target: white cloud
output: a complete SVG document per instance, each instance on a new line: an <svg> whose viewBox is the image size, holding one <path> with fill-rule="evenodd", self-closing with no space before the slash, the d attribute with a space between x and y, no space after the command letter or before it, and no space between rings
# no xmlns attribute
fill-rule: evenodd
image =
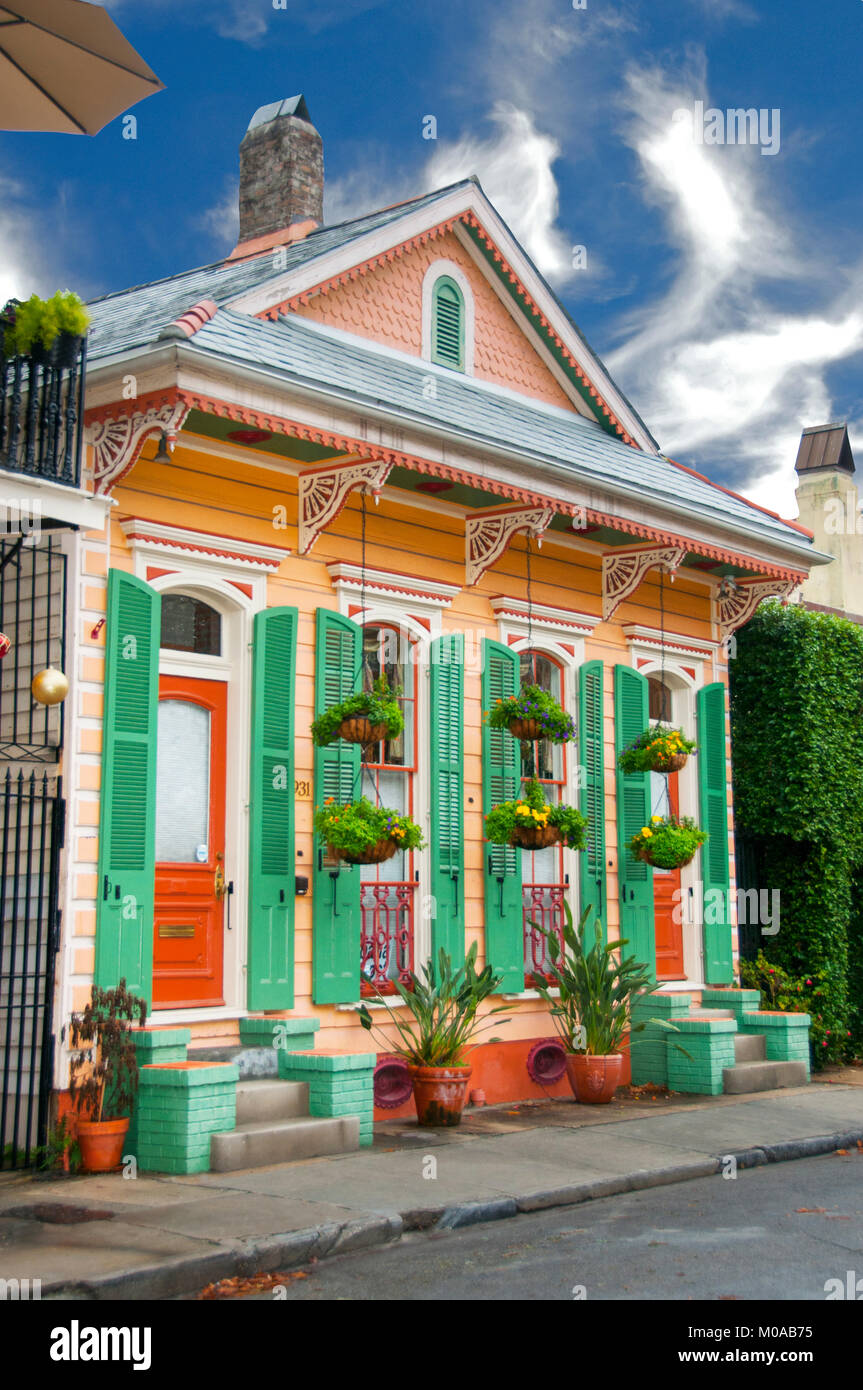
<svg viewBox="0 0 863 1390"><path fill-rule="evenodd" d="M686 124L672 115L705 95L697 73L674 85L660 71L634 68L628 72L626 137L640 159L644 199L662 207L675 260L669 287L619 325L623 345L607 356L609 367L636 402L666 451L710 470L772 510L794 514L794 462L801 428L828 419L832 408L825 372L833 364L863 350L863 312L832 300L793 312L778 311L771 302L777 282L813 294L822 278L823 267L813 266L811 248L798 258L784 218L759 182L758 150L693 144Z"/></svg>
<svg viewBox="0 0 863 1390"><path fill-rule="evenodd" d="M48 293L48 278L41 253L34 249L33 226L37 224L39 214L25 205L23 185L0 172L0 306L10 298L24 299L34 292Z"/></svg>

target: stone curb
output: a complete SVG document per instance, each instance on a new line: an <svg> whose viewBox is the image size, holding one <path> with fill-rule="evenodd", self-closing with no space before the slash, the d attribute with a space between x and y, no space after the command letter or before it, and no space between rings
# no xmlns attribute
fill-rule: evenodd
<svg viewBox="0 0 863 1390"><path fill-rule="evenodd" d="M399 1216L374 1215L283 1234L236 1241L219 1249L97 1279L42 1283L42 1300L108 1301L165 1299L196 1292L209 1283L224 1279L285 1270L318 1259L394 1243L408 1233L452 1230L540 1211L712 1176L722 1171L723 1160L732 1156L740 1169L828 1154L863 1142L863 1129L751 1147L731 1154L531 1193L518 1197L505 1197L409 1211Z"/></svg>

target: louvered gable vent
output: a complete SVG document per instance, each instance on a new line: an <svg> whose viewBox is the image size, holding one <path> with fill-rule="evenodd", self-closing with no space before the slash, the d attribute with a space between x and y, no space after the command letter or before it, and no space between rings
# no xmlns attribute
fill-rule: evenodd
<svg viewBox="0 0 863 1390"><path fill-rule="evenodd" d="M442 277L435 283L433 299L433 329L432 358L435 363L460 370L464 370L464 302L460 289L449 277Z"/></svg>

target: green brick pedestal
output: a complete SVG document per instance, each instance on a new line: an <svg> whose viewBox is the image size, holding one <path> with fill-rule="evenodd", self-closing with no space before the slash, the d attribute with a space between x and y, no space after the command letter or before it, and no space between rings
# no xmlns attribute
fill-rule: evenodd
<svg viewBox="0 0 863 1390"><path fill-rule="evenodd" d="M668 1086L674 1091L716 1095L723 1094L723 1069L735 1065L734 1038L738 1031L735 1019L690 1019L675 1020L680 1033L667 1036L666 1048L667 1052ZM679 1047L685 1048L689 1056L680 1051Z"/></svg>
<svg viewBox="0 0 863 1390"><path fill-rule="evenodd" d="M740 1030L744 1012L758 1009L761 1002L760 992L755 989L723 988L705 988L702 992L702 1008L707 1009L727 1009L732 1010Z"/></svg>
<svg viewBox="0 0 863 1390"><path fill-rule="evenodd" d="M315 1036L321 1025L317 1018L280 1017L276 1015L242 1018L239 1025L241 1045L246 1046L271 1046L281 1051L303 1051L315 1049Z"/></svg>
<svg viewBox="0 0 863 1390"><path fill-rule="evenodd" d="M191 1038L191 1030L186 1027L170 1027L134 1029L132 1035L135 1047L137 1063L139 1068L149 1065L185 1061L187 1057L187 1051ZM131 1119L126 1142L129 1153L135 1153L137 1142L137 1117L138 1103Z"/></svg>
<svg viewBox="0 0 863 1390"><path fill-rule="evenodd" d="M360 1120L360 1145L371 1145L373 1138L373 1078L377 1057L375 1053L352 1053L333 1051L280 1051L278 1056L279 1076L284 1080L307 1083L309 1087L309 1108L311 1116L322 1117L358 1115Z"/></svg>
<svg viewBox="0 0 863 1390"><path fill-rule="evenodd" d="M668 1084L667 1040L675 1035L648 1020L659 1019L677 1026L679 1020L687 1015L691 1004L691 996L686 994L652 994L645 996L637 996L632 1003L632 1019L635 1024L644 1023L644 1030L630 1035L631 1078L634 1085L650 1083L663 1086Z"/></svg>
<svg viewBox="0 0 863 1390"><path fill-rule="evenodd" d="M210 1138L213 1133L233 1130L236 1125L236 1087L239 1069L232 1063L180 1061L147 1065L140 1068L135 1149L139 1170L172 1173L194 1173L210 1171Z"/></svg>
<svg viewBox="0 0 863 1390"><path fill-rule="evenodd" d="M743 1014L741 1031L748 1034L755 1033L765 1035L767 1060L776 1061L803 1061L806 1066L807 1081L810 1076L810 1051L809 1032L812 1018L808 1014L765 1011L752 1011Z"/></svg>

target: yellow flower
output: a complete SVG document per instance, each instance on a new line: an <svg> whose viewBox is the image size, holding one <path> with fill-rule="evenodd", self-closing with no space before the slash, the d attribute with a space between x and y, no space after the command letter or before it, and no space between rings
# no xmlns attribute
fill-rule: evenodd
<svg viewBox="0 0 863 1390"><path fill-rule="evenodd" d="M640 833L643 836L648 837L652 837L653 831L648 827L643 827Z"/></svg>
<svg viewBox="0 0 863 1390"><path fill-rule="evenodd" d="M659 815L655 815L651 817L651 823L655 824L661 821L662 817Z"/></svg>

